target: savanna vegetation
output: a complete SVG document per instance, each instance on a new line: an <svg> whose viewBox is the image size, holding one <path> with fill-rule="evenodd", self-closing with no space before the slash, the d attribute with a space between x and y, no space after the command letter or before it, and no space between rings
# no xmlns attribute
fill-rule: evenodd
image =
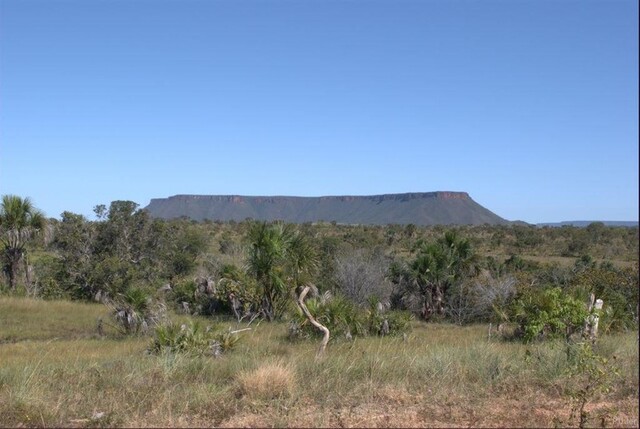
<svg viewBox="0 0 640 429"><path fill-rule="evenodd" d="M638 228L609 227L597 222L585 227L539 228L527 225L434 227L264 223L255 221L227 222L152 219L132 201L117 201L95 207L96 221L65 211L59 219L46 219L27 198L4 196L0 210L0 230L4 274L0 298L0 426L496 426L638 426ZM592 323L598 317L597 339L584 331L586 320ZM604 301L602 309L587 306L592 295Z"/></svg>

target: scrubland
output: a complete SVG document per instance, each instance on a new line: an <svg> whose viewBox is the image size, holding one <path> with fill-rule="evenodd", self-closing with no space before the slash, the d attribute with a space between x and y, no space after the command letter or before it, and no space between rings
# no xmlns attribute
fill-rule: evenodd
<svg viewBox="0 0 640 429"><path fill-rule="evenodd" d="M405 337L369 337L352 340L332 339L324 357L316 360L317 341L288 341L286 323L253 323L250 331L243 331L237 347L219 358L168 353L157 355L147 353L151 336L122 336L109 326L108 308L99 304L39 300L0 296L0 425L14 427L149 427L269 427L278 426L313 427L504 427L577 426L570 393L580 381L569 376L567 350L563 342L541 342L527 345L488 335L488 325L461 326L414 322L413 330ZM599 354L608 357L619 373L611 376L609 393L594 395L588 406L588 426L638 427L638 331L603 336L596 345ZM214 321L210 318L199 321L221 327L244 327L228 321ZM105 320L103 335L98 335L96 325L99 318ZM180 324L188 317L172 315Z"/></svg>

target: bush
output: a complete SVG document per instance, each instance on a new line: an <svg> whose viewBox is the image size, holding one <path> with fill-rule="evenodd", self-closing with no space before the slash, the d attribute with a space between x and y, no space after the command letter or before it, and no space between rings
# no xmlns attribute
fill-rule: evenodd
<svg viewBox="0 0 640 429"><path fill-rule="evenodd" d="M306 300L305 304L310 312L318 322L327 327L331 333L332 338L348 336L362 336L366 335L365 321L366 315L353 303L341 295L333 296L329 291L321 296ZM294 315L290 325L289 332L290 338L308 338L322 334L319 330L311 324L302 312L298 308L298 312Z"/></svg>
<svg viewBox="0 0 640 429"><path fill-rule="evenodd" d="M247 276L242 270L233 265L225 265L220 268L219 278L215 282L209 278L199 277L194 280L185 280L175 283L168 296L169 300L173 302L177 310L191 314L207 316L217 314L226 314L235 316L239 321L257 314L260 309L261 297L257 289L255 281Z"/></svg>
<svg viewBox="0 0 640 429"><path fill-rule="evenodd" d="M387 311L375 298L369 299L369 308L367 318L368 334L375 335L386 336L384 335L397 336L407 333L411 328L411 322L414 318L413 314L407 311L398 311L400 310Z"/></svg>
<svg viewBox="0 0 640 429"><path fill-rule="evenodd" d="M205 355L217 357L235 347L239 339L238 335L231 331L219 332L214 331L211 327L203 328L198 322L193 322L186 325L177 326L176 324L171 323L164 325L158 326L155 331L155 337L148 350L152 353L159 354L164 352L181 353L185 353L195 355Z"/></svg>
<svg viewBox="0 0 640 429"><path fill-rule="evenodd" d="M131 287L121 294L120 294L112 301L107 301L106 304L111 310L114 319L123 334L129 335L131 334L146 333L148 328L159 325L164 319L166 315L166 309L163 303L152 299L149 293L144 289L137 287Z"/></svg>
<svg viewBox="0 0 640 429"><path fill-rule="evenodd" d="M370 252L363 249L357 249L341 255L335 258L335 276L336 282L341 292L352 301L359 305L366 305L368 299L372 296L376 296L387 300L392 290L392 285L386 276L389 265L388 261L381 252Z"/></svg>
<svg viewBox="0 0 640 429"><path fill-rule="evenodd" d="M591 293L605 302L600 322L601 330L605 332L612 331L619 331L637 328L639 291L638 284L638 269L616 269L606 264L598 268L592 266L576 275L571 282L572 290L581 298L586 300Z"/></svg>
<svg viewBox="0 0 640 429"><path fill-rule="evenodd" d="M171 298L179 307L182 302L186 302L191 305L195 305L195 292L197 287L194 281L190 280L191 281L186 281L178 282L174 285L171 291Z"/></svg>
<svg viewBox="0 0 640 429"><path fill-rule="evenodd" d="M217 284L215 297L222 306L223 310L235 316L238 321L246 318L250 318L260 312L261 302L262 296L255 280L248 276L244 271L233 265L227 264L222 267L220 271L220 279Z"/></svg>
<svg viewBox="0 0 640 429"><path fill-rule="evenodd" d="M549 338L555 338L569 335L582 326L588 314L585 304L564 293L560 288L551 288L540 291L534 291L517 299L514 305L514 317L519 326L519 334L524 342L530 342L536 339Z"/></svg>
<svg viewBox="0 0 640 429"><path fill-rule="evenodd" d="M377 299L370 299L370 306L368 310L363 310L348 299L341 295L334 296L327 292L321 296L310 299L305 302L310 312L316 319L320 323L327 327L331 333L331 338L336 338L375 335L401 335L411 329L410 321L414 318L411 313L404 311L388 311L384 308L380 309ZM321 335L320 331L309 322L300 310L294 317L290 325L289 332L290 338L308 338Z"/></svg>

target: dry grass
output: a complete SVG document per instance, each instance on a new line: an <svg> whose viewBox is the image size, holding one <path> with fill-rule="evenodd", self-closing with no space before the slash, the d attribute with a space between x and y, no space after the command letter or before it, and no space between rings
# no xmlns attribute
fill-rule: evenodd
<svg viewBox="0 0 640 429"><path fill-rule="evenodd" d="M576 257L552 256L546 255L542 256L536 255L524 255L521 257L525 260L546 264L556 264L563 268L572 267L576 261ZM610 262L615 266L619 268L632 268L637 266L637 260L627 260L615 259L613 260L605 258L594 258L594 262L598 264L605 262ZM499 256L501 260L507 259L510 255L503 255Z"/></svg>
<svg viewBox="0 0 640 429"><path fill-rule="evenodd" d="M486 326L417 325L407 341L397 338L367 338L349 342L330 343L324 360L315 361L315 342L288 343L285 325L261 323L245 333L237 349L220 359L169 354L157 356L145 354L150 338L93 338L94 322L103 310L101 306L1 298L0 315L11 314L11 323L0 325L0 339L10 332L14 340L0 345L0 427L92 426L163 427L261 426L334 427L505 427L553 426L554 418L567 419L571 408L566 396L566 353L561 344L537 344L530 346L487 339ZM609 427L637 427L638 418L638 354L637 331L603 338L598 345L602 355L616 355L621 374L610 393L596 398L590 408L594 417L590 424L599 426L601 416ZM63 320L51 307L83 316ZM29 320L52 321L43 331Z"/></svg>
<svg viewBox="0 0 640 429"><path fill-rule="evenodd" d="M239 389L241 395L251 399L264 400L270 400L291 397L296 387L296 379L294 370L288 365L281 361L277 361L261 365L255 369L246 371L241 371L237 374L236 379Z"/></svg>

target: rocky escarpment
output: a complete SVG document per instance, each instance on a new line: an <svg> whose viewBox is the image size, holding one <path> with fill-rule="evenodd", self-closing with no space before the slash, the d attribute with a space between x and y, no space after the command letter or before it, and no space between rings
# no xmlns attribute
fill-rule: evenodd
<svg viewBox="0 0 640 429"><path fill-rule="evenodd" d="M199 221L204 220L241 221L249 218L268 221L279 220L295 223L326 221L348 224L382 224L449 225L504 224L509 222L476 203L466 192L424 192L418 193L389 194L366 196L334 196L312 197L278 196L204 195L178 195L167 198L152 199L149 205L145 208L152 216L167 219L185 217Z"/></svg>

